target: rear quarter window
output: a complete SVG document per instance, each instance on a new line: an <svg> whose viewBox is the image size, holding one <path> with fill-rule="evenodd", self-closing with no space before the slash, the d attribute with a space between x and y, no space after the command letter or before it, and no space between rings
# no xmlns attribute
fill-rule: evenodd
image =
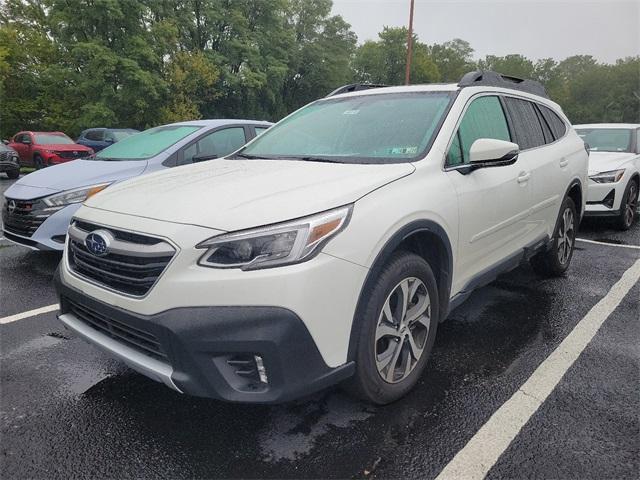
<svg viewBox="0 0 640 480"><path fill-rule="evenodd" d="M566 132L567 128L565 123L554 111L547 107L543 105L539 105L540 110L543 116L547 122L556 140L564 136Z"/></svg>

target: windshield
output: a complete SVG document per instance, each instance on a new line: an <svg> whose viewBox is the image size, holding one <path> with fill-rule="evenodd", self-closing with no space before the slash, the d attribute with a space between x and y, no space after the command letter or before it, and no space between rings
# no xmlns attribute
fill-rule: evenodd
<svg viewBox="0 0 640 480"><path fill-rule="evenodd" d="M47 134L35 133L35 144L74 144L75 142L64 134Z"/></svg>
<svg viewBox="0 0 640 480"><path fill-rule="evenodd" d="M622 152L631 152L631 148L632 130L620 128L595 128L591 129L576 129L578 135L588 144L591 151Z"/></svg>
<svg viewBox="0 0 640 480"><path fill-rule="evenodd" d="M179 141L203 127L199 126L168 125L149 129L137 134L128 136L120 141L102 150L95 155L95 160L142 160L150 158L165 150Z"/></svg>
<svg viewBox="0 0 640 480"><path fill-rule="evenodd" d="M128 137L136 133L138 133L138 131L134 130L112 130L107 132L106 136L111 137L117 141L120 141L127 137Z"/></svg>
<svg viewBox="0 0 640 480"><path fill-rule="evenodd" d="M296 112L275 126L269 129L239 153L239 157L279 158L346 163L397 163L414 161L425 154L455 92L412 92L392 94L374 94L323 100L318 101Z"/></svg>

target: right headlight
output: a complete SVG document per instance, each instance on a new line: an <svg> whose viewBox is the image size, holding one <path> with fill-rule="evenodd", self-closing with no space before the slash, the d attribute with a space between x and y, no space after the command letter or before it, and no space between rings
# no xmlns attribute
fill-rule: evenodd
<svg viewBox="0 0 640 480"><path fill-rule="evenodd" d="M589 176L590 179L597 183L615 183L619 181L623 176L625 172L625 169L616 170L603 172L602 172Z"/></svg>
<svg viewBox="0 0 640 480"><path fill-rule="evenodd" d="M50 196L43 199L45 204L50 207L63 207L71 204L83 202L92 196L108 187L111 182L105 183L64 191Z"/></svg>
<svg viewBox="0 0 640 480"><path fill-rule="evenodd" d="M197 248L207 249L198 262L201 266L217 268L239 268L243 270L249 270L273 267L302 262L312 258L326 242L345 228L351 215L352 205L342 207L295 220L264 227L236 232L213 237L197 245Z"/></svg>

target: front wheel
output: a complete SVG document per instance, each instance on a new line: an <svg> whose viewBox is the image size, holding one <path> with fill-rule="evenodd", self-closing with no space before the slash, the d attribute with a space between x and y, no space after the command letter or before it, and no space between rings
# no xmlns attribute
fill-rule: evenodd
<svg viewBox="0 0 640 480"><path fill-rule="evenodd" d="M638 205L638 184L635 179L630 181L623 196L620 209L620 213L617 220L618 229L625 231L632 227L636 217Z"/></svg>
<svg viewBox="0 0 640 480"><path fill-rule="evenodd" d="M19 169L13 169L15 170L11 170L7 171L7 175L9 179L16 179L19 177L19 173L20 173Z"/></svg>
<svg viewBox="0 0 640 480"><path fill-rule="evenodd" d="M399 399L414 387L424 369L434 342L439 318L438 291L436 281L430 265L421 257L409 252L400 252L395 254L381 272L375 283L364 292L363 299L364 305L357 321L359 326L356 360L356 374L346 386L350 391L368 402L383 405Z"/></svg>
<svg viewBox="0 0 640 480"><path fill-rule="evenodd" d="M547 250L536 255L531 259L531 264L533 268L538 274L549 277L556 277L565 273L570 264L574 250L577 231L577 213L575 205L572 199L567 197L564 201L557 220L555 230L551 247Z"/></svg>
<svg viewBox="0 0 640 480"><path fill-rule="evenodd" d="M42 158L39 154L35 154L33 158L33 162L36 169L41 169L45 167L45 166L44 162Z"/></svg>

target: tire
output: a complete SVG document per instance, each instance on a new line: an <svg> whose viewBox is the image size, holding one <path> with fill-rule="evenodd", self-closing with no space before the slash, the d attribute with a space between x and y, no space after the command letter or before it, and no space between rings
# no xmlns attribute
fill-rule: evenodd
<svg viewBox="0 0 640 480"><path fill-rule="evenodd" d="M33 159L34 167L38 170L43 168L46 166L42 158L39 154L35 154L33 157Z"/></svg>
<svg viewBox="0 0 640 480"><path fill-rule="evenodd" d="M19 178L20 170L18 169L13 169L15 170L10 170L6 172L9 179L15 179Z"/></svg>
<svg viewBox="0 0 640 480"><path fill-rule="evenodd" d="M530 262L535 272L546 277L557 277L563 275L569 267L573 255L575 244L575 240L577 232L577 213L575 205L572 199L568 197L564 200L557 220L554 232L551 248L532 257Z"/></svg>
<svg viewBox="0 0 640 480"><path fill-rule="evenodd" d="M638 181L637 179L632 179L627 186L621 202L620 213L616 220L617 228L620 230L625 231L632 227L637 215L639 190Z"/></svg>
<svg viewBox="0 0 640 480"><path fill-rule="evenodd" d="M366 401L380 405L391 403L401 398L413 388L424 370L432 349L439 320L438 287L430 265L421 256L408 252L398 252L392 256L380 273L374 284L365 291L362 298L363 305L358 310L360 318L355 319L361 327L357 333L356 373L345 385L348 391ZM421 314L412 320L403 312L410 313L413 308L413 314ZM412 294L408 303L401 301L408 296L404 292Z"/></svg>

